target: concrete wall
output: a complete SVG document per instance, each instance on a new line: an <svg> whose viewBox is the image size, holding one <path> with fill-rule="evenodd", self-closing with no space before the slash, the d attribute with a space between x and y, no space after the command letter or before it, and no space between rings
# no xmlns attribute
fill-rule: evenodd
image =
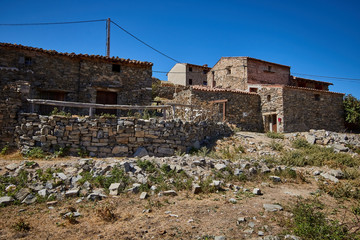
<svg viewBox="0 0 360 240"><path fill-rule="evenodd" d="M333 131L344 131L344 120L343 116L344 112L343 105L343 94L340 94L323 91L309 90L298 88L285 87L283 90L284 122L284 132L307 131L311 129L323 129Z"/></svg>
<svg viewBox="0 0 360 240"><path fill-rule="evenodd" d="M178 63L174 65L174 67L169 71L168 76L168 81L174 84L186 86L193 85L204 85L204 81L207 82L207 73L208 72L204 73L204 68L200 66L190 64L182 63ZM191 85L190 82L190 78L191 80ZM191 72L190 70L191 67Z"/></svg>
<svg viewBox="0 0 360 240"><path fill-rule="evenodd" d="M18 145L23 151L35 147L40 147L45 151L53 152L57 147L68 147L71 155L76 155L80 148L89 152L90 156L104 157L123 156L132 156L139 147L144 147L150 156L167 156L172 155L177 151L184 151L188 150L197 142L201 143L212 138L217 138L231 133L230 128L224 124L208 122L200 122L166 121L154 119L146 120L125 118L127 119L105 118L70 118L59 116L40 116L36 114L21 114L20 119L21 124L16 129L16 137Z"/></svg>
<svg viewBox="0 0 360 240"><path fill-rule="evenodd" d="M186 65L183 63L176 63L173 67L168 73L167 76L168 76L168 80L169 82L174 84L186 86L187 82L186 81L186 70L187 72Z"/></svg>

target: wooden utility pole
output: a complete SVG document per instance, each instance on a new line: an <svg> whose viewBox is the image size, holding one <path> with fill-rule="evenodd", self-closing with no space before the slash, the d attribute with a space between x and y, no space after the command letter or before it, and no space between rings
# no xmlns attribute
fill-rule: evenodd
<svg viewBox="0 0 360 240"><path fill-rule="evenodd" d="M109 17L107 20L107 40L106 44L107 48L107 57L110 57L110 23L111 21Z"/></svg>

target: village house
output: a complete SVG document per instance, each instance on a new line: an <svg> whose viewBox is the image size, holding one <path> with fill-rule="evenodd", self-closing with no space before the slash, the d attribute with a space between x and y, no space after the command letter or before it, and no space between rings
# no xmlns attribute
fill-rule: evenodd
<svg viewBox="0 0 360 240"><path fill-rule="evenodd" d="M206 64L202 66L193 64L185 63L176 63L172 68L167 74L168 78L168 82L172 83L172 84L185 86L200 85L208 85L207 73L208 73L211 68L209 68Z"/></svg>
<svg viewBox="0 0 360 240"><path fill-rule="evenodd" d="M217 105L217 111L222 112L226 120L237 125L243 129L253 131L266 131L283 132L306 131L313 129L324 129L334 131L340 131L344 129L343 110L343 94L328 91L331 83L295 77L290 75L290 67L249 57L222 57L207 74L209 86L195 86L179 95L175 101L191 104L196 104L204 106Z"/></svg>

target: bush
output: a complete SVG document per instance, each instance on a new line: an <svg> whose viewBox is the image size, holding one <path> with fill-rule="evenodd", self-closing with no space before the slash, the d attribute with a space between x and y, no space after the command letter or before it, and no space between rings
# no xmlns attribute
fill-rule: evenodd
<svg viewBox="0 0 360 240"><path fill-rule="evenodd" d="M26 157L29 158L39 158L41 159L46 157L46 155L43 150L39 147L36 147L31 149L23 155Z"/></svg>
<svg viewBox="0 0 360 240"><path fill-rule="evenodd" d="M267 137L275 139L284 139L284 135L282 133L272 132L267 132L266 135Z"/></svg>
<svg viewBox="0 0 360 240"><path fill-rule="evenodd" d="M311 144L304 139L302 138L298 138L294 140L292 144L293 147L297 149L303 149L310 148L311 146Z"/></svg>
<svg viewBox="0 0 360 240"><path fill-rule="evenodd" d="M277 151L281 151L283 149L283 145L280 143L275 142L277 141L272 140L269 145L269 147L273 150Z"/></svg>
<svg viewBox="0 0 360 240"><path fill-rule="evenodd" d="M350 94L346 96L345 97L343 101L345 116L345 123L347 128L351 130L359 131L360 129L360 100L357 99Z"/></svg>
<svg viewBox="0 0 360 240"><path fill-rule="evenodd" d="M347 227L344 225L340 225L337 221L329 220L326 218L325 214L321 212L321 206L318 202L314 201L304 200L300 200L292 210L294 223L294 234L304 239L320 240L327 239L353 239L354 235L349 233Z"/></svg>

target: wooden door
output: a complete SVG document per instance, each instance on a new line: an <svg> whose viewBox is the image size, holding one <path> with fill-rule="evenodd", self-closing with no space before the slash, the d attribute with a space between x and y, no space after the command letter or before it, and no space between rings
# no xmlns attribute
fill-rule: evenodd
<svg viewBox="0 0 360 240"><path fill-rule="evenodd" d="M103 104L117 104L117 94L116 92L98 91L97 90L96 103ZM103 114L112 114L116 115L117 111L116 109L96 109L96 114L100 115Z"/></svg>
<svg viewBox="0 0 360 240"><path fill-rule="evenodd" d="M278 115L274 114L272 116L272 132L277 132L277 116Z"/></svg>
<svg viewBox="0 0 360 240"><path fill-rule="evenodd" d="M61 101L65 101L65 94L64 92L48 91L41 91L40 94L40 99L54 100ZM44 105L40 105L39 109L39 113L43 115L47 115L51 113L54 109L55 108L54 106ZM56 107L59 111L63 110L63 107L59 106Z"/></svg>

